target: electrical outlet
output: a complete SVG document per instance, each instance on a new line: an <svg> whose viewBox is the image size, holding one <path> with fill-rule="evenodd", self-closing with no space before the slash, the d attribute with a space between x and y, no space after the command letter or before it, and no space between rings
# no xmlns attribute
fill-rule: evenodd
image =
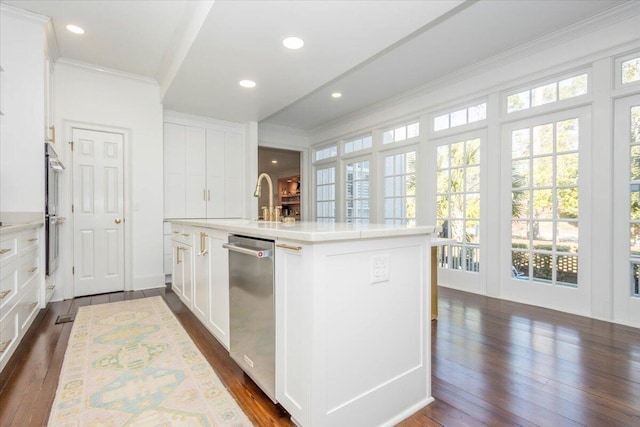
<svg viewBox="0 0 640 427"><path fill-rule="evenodd" d="M382 282L389 281L389 255L376 255L372 257L371 267L372 265L371 274L371 283L377 283Z"/></svg>

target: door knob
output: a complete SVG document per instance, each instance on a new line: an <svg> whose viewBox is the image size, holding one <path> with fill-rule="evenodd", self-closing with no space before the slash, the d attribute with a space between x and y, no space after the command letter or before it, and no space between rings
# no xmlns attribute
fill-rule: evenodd
<svg viewBox="0 0 640 427"><path fill-rule="evenodd" d="M119 218L115 218L115 220L114 220L116 224L120 224L122 220Z"/></svg>

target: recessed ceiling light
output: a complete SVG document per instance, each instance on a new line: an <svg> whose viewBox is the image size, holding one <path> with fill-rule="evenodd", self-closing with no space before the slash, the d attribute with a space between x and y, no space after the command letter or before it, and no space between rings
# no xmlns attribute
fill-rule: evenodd
<svg viewBox="0 0 640 427"><path fill-rule="evenodd" d="M283 40L283 44L286 48L294 50L299 49L304 46L304 41L300 38L292 36L288 37L287 37Z"/></svg>
<svg viewBox="0 0 640 427"><path fill-rule="evenodd" d="M256 86L256 82L251 80L241 80L240 82L239 80L239 85L246 88L253 88Z"/></svg>
<svg viewBox="0 0 640 427"><path fill-rule="evenodd" d="M272 160L271 162L272 164L276 164L279 162L276 160Z"/></svg>
<svg viewBox="0 0 640 427"><path fill-rule="evenodd" d="M335 92L330 95L334 98L339 98L343 95L342 94L341 92Z"/></svg>
<svg viewBox="0 0 640 427"><path fill-rule="evenodd" d="M80 35L85 33L85 30L82 28L78 26L71 24L70 24L66 26L67 30L75 34L80 34Z"/></svg>

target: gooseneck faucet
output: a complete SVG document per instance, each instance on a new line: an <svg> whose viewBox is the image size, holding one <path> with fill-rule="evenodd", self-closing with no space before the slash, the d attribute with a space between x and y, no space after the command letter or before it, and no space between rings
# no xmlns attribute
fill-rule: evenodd
<svg viewBox="0 0 640 427"><path fill-rule="evenodd" d="M269 189L269 201L268 214L268 218L263 218L264 220L269 221L275 220L274 219L273 192L273 186L272 181L269 175L265 173L261 173L257 180L256 187L254 193L254 197L261 197L261 182L263 178L266 178Z"/></svg>

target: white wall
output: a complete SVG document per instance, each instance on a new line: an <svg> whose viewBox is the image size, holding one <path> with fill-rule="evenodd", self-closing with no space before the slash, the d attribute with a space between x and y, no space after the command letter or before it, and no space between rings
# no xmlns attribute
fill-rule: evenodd
<svg viewBox="0 0 640 427"><path fill-rule="evenodd" d="M125 148L125 277L125 289L130 290L164 286L163 259L163 142L162 126L163 115L157 82L122 74L94 70L88 67L60 60L55 66L55 94L56 126L62 142L56 145L69 171L66 175L62 190L63 216L71 217L71 151L67 143L71 137L68 133L72 124L81 124L89 128L113 128L126 132L128 137ZM72 298L71 250L73 239L70 225L64 232L61 265L65 286L64 298ZM64 295L55 295L53 299L59 299Z"/></svg>
<svg viewBox="0 0 640 427"><path fill-rule="evenodd" d="M2 5L0 25L0 64L5 72L1 72L0 107L4 115L0 119L0 212L44 212L44 44L43 29L44 19L35 15L16 12Z"/></svg>

